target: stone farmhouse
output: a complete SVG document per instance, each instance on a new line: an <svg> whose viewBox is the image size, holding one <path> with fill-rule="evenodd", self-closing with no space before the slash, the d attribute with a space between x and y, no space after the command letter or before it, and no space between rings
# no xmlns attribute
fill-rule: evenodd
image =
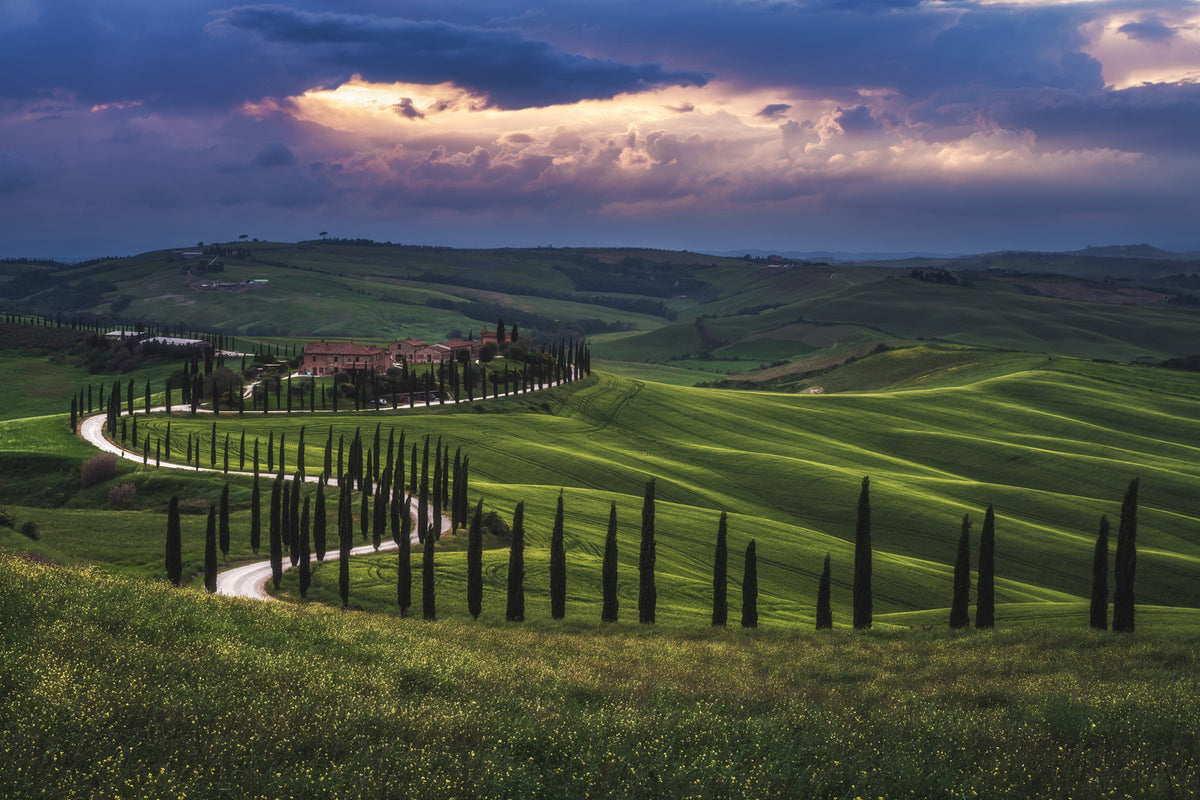
<svg viewBox="0 0 1200 800"><path fill-rule="evenodd" d="M352 372L360 370L373 370L383 372L394 363L388 350L350 342L322 342L309 342L304 347L300 369L300 373L316 376L331 376L339 372Z"/></svg>

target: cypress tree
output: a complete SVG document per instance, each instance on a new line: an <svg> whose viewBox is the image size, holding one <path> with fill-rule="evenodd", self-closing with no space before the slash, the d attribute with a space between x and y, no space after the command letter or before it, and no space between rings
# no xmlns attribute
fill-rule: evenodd
<svg viewBox="0 0 1200 800"><path fill-rule="evenodd" d="M311 583L310 548L310 498L305 496L301 517L299 537L300 541L299 552L299 592L302 599L306 599L308 589Z"/></svg>
<svg viewBox="0 0 1200 800"><path fill-rule="evenodd" d="M1135 626L1134 616L1135 608L1134 583L1136 564L1137 508L1138 502L1139 478L1131 481L1122 505L1114 564L1115 569L1114 582L1112 630L1116 632L1134 632Z"/></svg>
<svg viewBox="0 0 1200 800"><path fill-rule="evenodd" d="M831 563L830 554L827 552L818 586L816 610L816 626L818 630L833 628L831 604Z"/></svg>
<svg viewBox="0 0 1200 800"><path fill-rule="evenodd" d="M345 448L344 435L339 435L339 440L337 454L337 475L344 475L344 464Z"/></svg>
<svg viewBox="0 0 1200 800"><path fill-rule="evenodd" d="M524 588L524 540L523 517L523 501L519 501L514 512L507 582L506 620L510 622L520 622L524 620L525 605Z"/></svg>
<svg viewBox="0 0 1200 800"><path fill-rule="evenodd" d="M436 604L434 576L434 548L435 540L433 536L425 535L424 548L422 564L422 613L423 619L432 621L436 619Z"/></svg>
<svg viewBox="0 0 1200 800"><path fill-rule="evenodd" d="M441 436L437 441L434 456L434 470L432 478L431 494L432 506L432 524L437 531L440 536L443 506L441 489L442 477L442 460L441 453L442 449Z"/></svg>
<svg viewBox="0 0 1200 800"><path fill-rule="evenodd" d="M642 515L641 542L639 564L639 621L643 624L653 624L656 620L656 595L655 572L656 551L655 534L655 478L646 482Z"/></svg>
<svg viewBox="0 0 1200 800"><path fill-rule="evenodd" d="M267 448L267 472L272 473L276 472L274 465L274 439L273 430L269 432L269 438Z"/></svg>
<svg viewBox="0 0 1200 800"><path fill-rule="evenodd" d="M416 492L419 478L419 474L417 468L417 444L414 442L411 449L411 458L408 490L410 494ZM421 537L423 533L418 532Z"/></svg>
<svg viewBox="0 0 1200 800"><path fill-rule="evenodd" d="M563 522L564 513L563 492L560 488L551 540L550 563L550 584L551 616L556 620L565 618L566 588L566 567Z"/></svg>
<svg viewBox="0 0 1200 800"><path fill-rule="evenodd" d="M350 475L345 475L340 483L341 497L339 504L339 523L338 527L339 535L339 595L342 601L343 608L348 607L350 573L349 572L349 561L352 544L352 517L350 507L350 492L351 480Z"/></svg>
<svg viewBox="0 0 1200 800"><path fill-rule="evenodd" d="M1109 523L1106 516L1102 516L1099 527L1099 531L1094 550L1093 567L1093 575L1090 612L1090 625L1093 629L1102 630L1107 630L1108 626L1107 618L1108 610L1108 577Z"/></svg>
<svg viewBox="0 0 1200 800"><path fill-rule="evenodd" d="M873 598L871 585L872 575L872 552L869 489L869 478L863 477L862 485L858 505L855 534L855 559L853 593L853 625L855 629L868 629L872 626L873 606Z"/></svg>
<svg viewBox="0 0 1200 800"><path fill-rule="evenodd" d="M243 428L240 435L239 454L239 471L244 470L245 464L246 442L246 437L244 428Z"/></svg>
<svg viewBox="0 0 1200 800"><path fill-rule="evenodd" d="M165 560L167 577L170 582L177 586L181 585L182 575L181 530L179 510L179 499L176 494L169 500Z"/></svg>
<svg viewBox="0 0 1200 800"><path fill-rule="evenodd" d="M205 551L205 587L208 592L215 593L217 588L217 554L216 517L216 508L215 504L209 504L206 530Z"/></svg>
<svg viewBox="0 0 1200 800"><path fill-rule="evenodd" d="M373 520L372 543L374 548L377 552L382 543L383 535L387 520L387 496L382 493L375 495Z"/></svg>
<svg viewBox="0 0 1200 800"><path fill-rule="evenodd" d="M618 555L617 534L617 515L615 501L611 505L602 564L602 609L601 618L603 622L617 622L619 613L619 602L617 592Z"/></svg>
<svg viewBox="0 0 1200 800"><path fill-rule="evenodd" d="M325 490L326 486L324 478L318 481L313 523L313 547L318 563L323 562L326 552L326 536L327 516Z"/></svg>
<svg viewBox="0 0 1200 800"><path fill-rule="evenodd" d="M422 544L429 536L428 504L429 496L429 477L428 473L429 459L429 446L428 435L424 441L424 453L421 470L418 503L418 539Z"/></svg>
<svg viewBox="0 0 1200 800"><path fill-rule="evenodd" d="M323 471L324 479L328 480L332 473L332 459L333 437L333 426L330 424L327 441L325 447L323 461Z"/></svg>
<svg viewBox="0 0 1200 800"><path fill-rule="evenodd" d="M482 531L483 499L479 501L469 529L467 555L467 603L469 612L476 621L481 611L482 591Z"/></svg>
<svg viewBox="0 0 1200 800"><path fill-rule="evenodd" d="M462 461L461 456L461 447L457 447L453 465L453 485L450 503L452 531L467 523L461 512L461 497L460 499Z"/></svg>
<svg viewBox="0 0 1200 800"><path fill-rule="evenodd" d="M227 557L230 546L230 533L229 484L226 483L221 494L219 504L219 523L218 534L220 551L223 557Z"/></svg>
<svg viewBox="0 0 1200 800"><path fill-rule="evenodd" d="M397 599L401 612L401 617L406 617L411 604L411 589L412 585L411 562L411 527L412 523L411 508L411 496L407 496L404 513L401 522L401 529L398 550L399 567L398 572Z"/></svg>
<svg viewBox="0 0 1200 800"><path fill-rule="evenodd" d="M286 472L285 447L286 432L281 432L279 440L279 472Z"/></svg>
<svg viewBox="0 0 1200 800"><path fill-rule="evenodd" d="M741 628L756 628L758 623L757 597L758 592L756 544L755 540L751 539L745 554L744 574L742 588L743 602L742 607Z"/></svg>
<svg viewBox="0 0 1200 800"><path fill-rule="evenodd" d="M261 496L259 478L257 473L253 477L251 504L250 541L253 553L257 555L260 547L261 529Z"/></svg>
<svg viewBox="0 0 1200 800"><path fill-rule="evenodd" d="M283 482L283 477L280 473L273 482L269 520L269 555L272 571L272 577L274 588L278 590L282 574L282 550L281 517Z"/></svg>
<svg viewBox="0 0 1200 800"><path fill-rule="evenodd" d="M977 600L975 626L978 629L990 629L994 627L995 602L994 577L994 532L995 522L993 506L989 505L986 511L980 538L977 586Z"/></svg>
<svg viewBox="0 0 1200 800"><path fill-rule="evenodd" d="M969 540L970 522L969 515L964 515L962 522L961 530L954 567L953 578L953 593L949 624L951 629L961 629L969 626L969 601L970 587Z"/></svg>
<svg viewBox="0 0 1200 800"><path fill-rule="evenodd" d="M299 557L300 500L303 483L299 473L294 473L291 491L289 496L290 506L287 518L290 525L287 534L287 541L289 548L289 557L292 568L297 565Z"/></svg>
<svg viewBox="0 0 1200 800"><path fill-rule="evenodd" d="M297 470L302 480L306 477L305 456L305 426L302 425L299 434L297 461Z"/></svg>
<svg viewBox="0 0 1200 800"><path fill-rule="evenodd" d="M78 420L78 405L76 396L72 396L70 411L70 428L73 432L76 429Z"/></svg>
<svg viewBox="0 0 1200 800"><path fill-rule="evenodd" d="M256 437L254 441L253 456L253 470L256 477L259 472L260 459L259 456L259 439Z"/></svg>
<svg viewBox="0 0 1200 800"><path fill-rule="evenodd" d="M719 520L714 559L713 582L712 617L711 626L726 626L728 613L727 604L727 512L722 512Z"/></svg>
<svg viewBox="0 0 1200 800"><path fill-rule="evenodd" d="M363 542L367 541L371 525L370 500L371 494L365 490L360 493L360 511L359 522L360 532Z"/></svg>

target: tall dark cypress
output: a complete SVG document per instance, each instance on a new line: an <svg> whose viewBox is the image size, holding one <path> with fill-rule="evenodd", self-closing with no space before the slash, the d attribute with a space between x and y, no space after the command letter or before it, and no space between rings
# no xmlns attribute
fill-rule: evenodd
<svg viewBox="0 0 1200 800"><path fill-rule="evenodd" d="M617 591L618 581L617 511L615 501L611 505L602 564L602 605L601 618L603 622L618 622L619 602Z"/></svg>
<svg viewBox="0 0 1200 800"><path fill-rule="evenodd" d="M443 507L441 487L442 481L442 444L440 435L437 440L434 455L434 463L431 490L432 514L432 524L440 535L442 525L442 517Z"/></svg>
<svg viewBox="0 0 1200 800"><path fill-rule="evenodd" d="M326 483L323 476L318 482L313 521L313 534L312 539L314 552L319 563L323 562L326 554L326 538L327 520L326 499L325 495Z"/></svg>
<svg viewBox="0 0 1200 800"><path fill-rule="evenodd" d="M339 595L342 601L343 608L348 607L350 575L349 570L349 561L352 542L352 533L351 492L352 478L345 474L339 482L341 495L338 509L339 555Z"/></svg>
<svg viewBox="0 0 1200 800"><path fill-rule="evenodd" d="M641 540L639 562L639 621L643 624L653 624L656 620L656 602L657 598L655 576L656 549L655 534L655 478L646 482L642 515Z"/></svg>
<svg viewBox="0 0 1200 800"><path fill-rule="evenodd" d="M467 597L468 611L476 621L481 611L482 591L482 528L483 502L481 498L470 525L468 538L467 561Z"/></svg>
<svg viewBox="0 0 1200 800"><path fill-rule="evenodd" d="M305 441L305 426L301 425L299 435L297 459L297 470L302 479L306 477Z"/></svg>
<svg viewBox="0 0 1200 800"><path fill-rule="evenodd" d="M176 586L180 585L182 578L181 529L179 510L179 499L176 494L169 500L166 543L165 563L168 580Z"/></svg>
<svg viewBox="0 0 1200 800"><path fill-rule="evenodd" d="M282 574L282 529L281 510L283 506L282 495L284 488L283 474L278 474L273 482L269 522L269 555L272 571L272 577L274 588L278 591Z"/></svg>
<svg viewBox="0 0 1200 800"><path fill-rule="evenodd" d="M286 517L288 524L286 539L289 550L289 558L292 568L297 565L299 557L299 549L300 499L302 483L299 473L294 473L290 494L285 495L289 501L289 508Z"/></svg>
<svg viewBox="0 0 1200 800"><path fill-rule="evenodd" d="M970 562L970 546L969 542L970 522L969 515L963 515L961 529L954 566L953 579L953 593L949 624L950 628L956 629L969 627Z"/></svg>
<svg viewBox="0 0 1200 800"><path fill-rule="evenodd" d="M259 477L256 473L253 479L251 501L250 542L253 553L257 555L259 550L261 537L261 494Z"/></svg>
<svg viewBox="0 0 1200 800"><path fill-rule="evenodd" d="M418 502L418 539L422 544L430 534L428 514L429 488L429 476L428 472L429 462L429 440L427 435L424 440L424 452L421 469Z"/></svg>
<svg viewBox="0 0 1200 800"><path fill-rule="evenodd" d="M1114 564L1114 586L1112 631L1117 632L1133 632L1135 628L1134 614L1135 610L1134 582L1136 565L1137 508L1138 504L1139 478L1131 481L1122 505Z"/></svg>
<svg viewBox="0 0 1200 800"><path fill-rule="evenodd" d="M411 504L411 495L406 498L405 507L401 521L401 529L398 550L398 570L397 599L401 612L401 617L406 617L412 603L411 596L412 579L411 568L411 529L412 525Z"/></svg>
<svg viewBox="0 0 1200 800"><path fill-rule="evenodd" d="M333 426L330 424L327 439L324 451L323 462L323 474L324 480L328 480L332 474L333 432Z"/></svg>
<svg viewBox="0 0 1200 800"><path fill-rule="evenodd" d="M862 483L858 504L855 533L855 557L853 591L853 625L855 629L869 629L872 624L873 609L872 578L872 551L869 488L869 478L864 477Z"/></svg>
<svg viewBox="0 0 1200 800"><path fill-rule="evenodd" d="M1102 516L1099 526L1099 531L1094 550L1093 567L1093 575L1090 612L1090 625L1093 629L1102 630L1108 630L1108 577L1109 523L1106 516Z"/></svg>
<svg viewBox="0 0 1200 800"><path fill-rule="evenodd" d="M453 474L452 491L450 503L452 526L452 530L456 530L461 526L466 526L466 520L463 515L460 495L462 462L461 453L461 446L456 449L453 465Z"/></svg>
<svg viewBox="0 0 1200 800"><path fill-rule="evenodd" d="M274 439L273 430L269 432L269 438L267 448L267 469L268 473L273 473L276 471L274 467Z"/></svg>
<svg viewBox="0 0 1200 800"><path fill-rule="evenodd" d="M818 586L816 609L816 626L817 630L829 629L833 627L831 604L831 557L827 552Z"/></svg>
<svg viewBox="0 0 1200 800"><path fill-rule="evenodd" d="M218 539L220 551L223 557L227 557L230 549L230 515L229 484L226 483L221 494L219 504L219 516Z"/></svg>
<svg viewBox="0 0 1200 800"><path fill-rule="evenodd" d="M742 605L741 628L757 628L758 622L758 610L757 603L758 591L756 541L752 538L745 553L744 573L742 587Z"/></svg>
<svg viewBox="0 0 1200 800"><path fill-rule="evenodd" d="M427 534L425 538L422 565L422 618L431 621L436 619L436 604L434 558L435 537Z"/></svg>
<svg viewBox="0 0 1200 800"><path fill-rule="evenodd" d="M416 492L419 478L417 456L417 444L414 442L411 449L411 460L409 474L409 481L408 490L410 494Z"/></svg>
<svg viewBox="0 0 1200 800"><path fill-rule="evenodd" d="M525 607L524 586L524 550L523 501L519 501L516 507L513 519L507 582L506 620L510 622L520 622L524 620Z"/></svg>
<svg viewBox="0 0 1200 800"><path fill-rule="evenodd" d="M725 626L727 622L728 611L727 602L727 564L728 560L727 543L727 512L722 512L719 520L714 557L712 609L712 626Z"/></svg>
<svg viewBox="0 0 1200 800"><path fill-rule="evenodd" d="M551 540L550 561L550 586L551 616L556 620L565 618L566 588L566 568L564 534L564 509L563 492L560 488Z"/></svg>
<svg viewBox="0 0 1200 800"><path fill-rule="evenodd" d="M299 592L302 599L306 599L308 589L311 583L310 548L310 497L305 496L301 515L299 537Z"/></svg>
<svg viewBox="0 0 1200 800"><path fill-rule="evenodd" d="M377 552L382 543L384 531L387 521L387 496L381 492L375 496L373 512L372 537L372 545Z"/></svg>
<svg viewBox="0 0 1200 800"><path fill-rule="evenodd" d="M216 517L216 508L215 504L209 504L206 532L205 549L205 587L208 592L215 593L217 588L217 554Z"/></svg>
<svg viewBox="0 0 1200 800"><path fill-rule="evenodd" d="M980 538L979 552L975 628L980 629L989 629L994 628L995 602L994 534L995 520L993 507L989 505L986 511Z"/></svg>
<svg viewBox="0 0 1200 800"><path fill-rule="evenodd" d="M359 524L361 536L363 541L367 541L371 525L370 499L371 495L368 491L362 491L360 497L360 509Z"/></svg>

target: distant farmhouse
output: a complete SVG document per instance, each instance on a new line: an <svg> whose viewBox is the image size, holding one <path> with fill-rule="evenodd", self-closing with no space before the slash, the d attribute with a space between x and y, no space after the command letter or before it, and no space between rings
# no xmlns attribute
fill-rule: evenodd
<svg viewBox="0 0 1200 800"><path fill-rule="evenodd" d="M477 359L485 344L497 342L497 334L484 327L478 339L456 339L435 343L409 338L396 341L384 348L347 342L309 342L304 347L300 368L303 374L315 376L330 376L340 372L363 370L385 371L396 363L438 363L462 359Z"/></svg>

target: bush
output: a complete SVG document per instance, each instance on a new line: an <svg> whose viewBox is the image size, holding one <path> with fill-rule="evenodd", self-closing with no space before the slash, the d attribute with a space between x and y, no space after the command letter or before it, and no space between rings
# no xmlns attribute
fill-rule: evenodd
<svg viewBox="0 0 1200 800"><path fill-rule="evenodd" d="M116 474L117 457L111 453L99 453L84 463L81 469L81 486L85 488L98 484L112 477Z"/></svg>
<svg viewBox="0 0 1200 800"><path fill-rule="evenodd" d="M31 540L36 541L40 538L40 528L37 523L32 520L28 520L20 525L19 532Z"/></svg>
<svg viewBox="0 0 1200 800"><path fill-rule="evenodd" d="M111 506L120 506L124 505L135 498L136 494L136 487L132 484L126 483L120 485L111 487L108 494L108 501Z"/></svg>
<svg viewBox="0 0 1200 800"><path fill-rule="evenodd" d="M10 512L7 508L0 508L0 527L6 527L15 530L17 520L15 515Z"/></svg>

